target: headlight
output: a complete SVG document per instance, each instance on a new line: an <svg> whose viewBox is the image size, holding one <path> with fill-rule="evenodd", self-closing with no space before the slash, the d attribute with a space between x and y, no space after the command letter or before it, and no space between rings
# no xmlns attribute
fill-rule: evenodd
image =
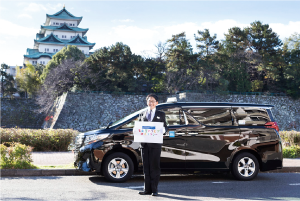
<svg viewBox="0 0 300 201"><path fill-rule="evenodd" d="M89 135L85 137L84 144L90 144L94 142L96 142L103 139L108 137L110 134L108 133L104 133L106 134L99 134Z"/></svg>
<svg viewBox="0 0 300 201"><path fill-rule="evenodd" d="M81 146L83 142L84 136L84 134L82 133L78 135L75 139L75 146Z"/></svg>

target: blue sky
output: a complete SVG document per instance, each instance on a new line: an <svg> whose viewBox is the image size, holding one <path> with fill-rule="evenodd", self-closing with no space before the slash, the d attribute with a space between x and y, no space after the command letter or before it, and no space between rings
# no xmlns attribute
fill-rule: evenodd
<svg viewBox="0 0 300 201"><path fill-rule="evenodd" d="M88 41L97 44L92 51L105 46L109 46L118 42L122 42L130 46L133 53L140 54L144 56L151 56L155 50L155 46L159 41L164 42L175 34L185 31L191 43L195 48L194 35L198 30L210 29L211 34L217 34L218 39L222 39L229 28L236 26L243 28L249 26L251 22L259 20L267 24L279 35L282 40L296 32L300 34L300 14L299 16L300 1L80 1L72 0L58 1L54 0L50 1L45 0L23 1L0 0L0 63L5 63L9 65L22 65L23 61L23 56L26 52L26 48L32 48L36 34L46 19L46 14L53 14L62 9L64 4L66 9L76 16L84 16L79 26L81 28L90 28L87 33Z"/></svg>

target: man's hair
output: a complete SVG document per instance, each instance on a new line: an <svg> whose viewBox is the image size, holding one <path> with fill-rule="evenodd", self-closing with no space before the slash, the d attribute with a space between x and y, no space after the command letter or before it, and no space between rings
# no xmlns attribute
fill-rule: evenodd
<svg viewBox="0 0 300 201"><path fill-rule="evenodd" d="M158 96L155 94L150 94L146 97L146 101L148 101L149 98L152 97L158 102Z"/></svg>

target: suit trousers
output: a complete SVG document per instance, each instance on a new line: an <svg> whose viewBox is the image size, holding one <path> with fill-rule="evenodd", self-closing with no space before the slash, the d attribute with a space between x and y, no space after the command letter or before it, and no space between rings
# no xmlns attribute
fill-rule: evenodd
<svg viewBox="0 0 300 201"><path fill-rule="evenodd" d="M144 191L147 192L151 193L155 193L159 192L157 190L158 184L160 177L160 164L161 146L160 148L154 147L149 146L146 142L141 150L142 154L143 165L144 177Z"/></svg>

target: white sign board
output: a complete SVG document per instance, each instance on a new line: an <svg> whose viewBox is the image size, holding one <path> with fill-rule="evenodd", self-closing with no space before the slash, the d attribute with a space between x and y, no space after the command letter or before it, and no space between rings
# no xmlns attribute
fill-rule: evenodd
<svg viewBox="0 0 300 201"><path fill-rule="evenodd" d="M163 142L163 134L165 129L162 122L147 122L135 121L135 125L133 130L134 138L134 142L151 143L158 143L162 144Z"/></svg>

